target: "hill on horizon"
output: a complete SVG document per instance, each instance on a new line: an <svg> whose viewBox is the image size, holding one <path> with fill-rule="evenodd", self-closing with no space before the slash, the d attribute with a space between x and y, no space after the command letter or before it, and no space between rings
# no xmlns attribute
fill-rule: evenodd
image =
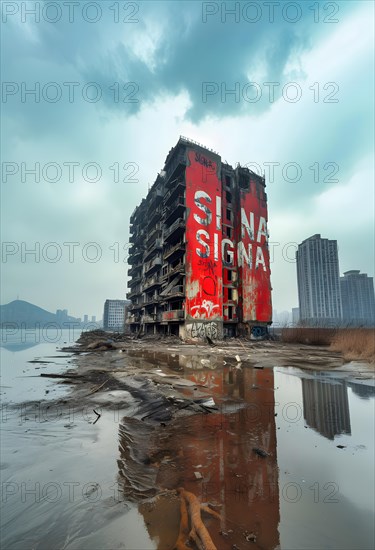
<svg viewBox="0 0 375 550"><path fill-rule="evenodd" d="M40 307L23 300L16 300L4 305L0 305L0 324L3 325L9 323L24 324L27 326L35 326L38 322L39 324L54 323L60 324L63 322L73 322L78 320L76 318L69 316L63 318Z"/></svg>

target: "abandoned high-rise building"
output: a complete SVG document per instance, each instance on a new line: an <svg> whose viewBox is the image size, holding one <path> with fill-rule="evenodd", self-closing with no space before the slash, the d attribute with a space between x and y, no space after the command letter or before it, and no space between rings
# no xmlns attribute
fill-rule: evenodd
<svg viewBox="0 0 375 550"><path fill-rule="evenodd" d="M316 234L302 242L298 247L296 254L300 323L322 326L336 325L342 323L342 307L340 287L339 266L337 241L321 238L320 234Z"/></svg>
<svg viewBox="0 0 375 550"><path fill-rule="evenodd" d="M264 178L241 166L234 168L223 162L218 154L189 139L182 137L170 151L163 167L147 196L134 211L130 219L129 278L130 292L126 295L132 302L127 322L133 332L175 334L183 338L220 338L224 335L247 333L257 337L263 336L272 320L271 292L267 224L267 201Z"/></svg>

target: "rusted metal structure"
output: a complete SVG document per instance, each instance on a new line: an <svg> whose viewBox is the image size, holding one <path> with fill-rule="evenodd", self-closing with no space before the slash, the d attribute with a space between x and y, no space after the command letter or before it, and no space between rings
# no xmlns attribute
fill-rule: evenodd
<svg viewBox="0 0 375 550"><path fill-rule="evenodd" d="M133 332L176 334L184 338L221 338L225 335L251 334L256 337L263 337L272 319L271 291L267 223L267 201L264 178L239 165L234 168L223 162L218 154L187 138L182 137L170 151L163 167L147 196L134 211L130 219L129 278L130 292L126 295L132 301L128 322Z"/></svg>

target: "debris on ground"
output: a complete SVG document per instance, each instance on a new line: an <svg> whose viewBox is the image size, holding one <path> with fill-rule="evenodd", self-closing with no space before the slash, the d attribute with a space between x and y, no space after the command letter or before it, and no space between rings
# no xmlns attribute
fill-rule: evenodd
<svg viewBox="0 0 375 550"><path fill-rule="evenodd" d="M258 447L253 447L253 452L259 456L263 458L265 458L269 456L269 453L268 453L262 449Z"/></svg>

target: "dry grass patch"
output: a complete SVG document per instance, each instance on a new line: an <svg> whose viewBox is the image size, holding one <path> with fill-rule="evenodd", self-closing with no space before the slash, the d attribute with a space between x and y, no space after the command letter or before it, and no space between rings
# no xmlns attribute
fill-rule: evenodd
<svg viewBox="0 0 375 550"><path fill-rule="evenodd" d="M338 329L324 328L293 327L295 328L283 328L281 332L281 341L288 343L295 343L322 346L330 346Z"/></svg>
<svg viewBox="0 0 375 550"><path fill-rule="evenodd" d="M371 328L350 328L346 329L342 329L337 331L332 341L331 350L341 352L346 360L362 360L368 362L375 363L375 329Z"/></svg>
<svg viewBox="0 0 375 550"><path fill-rule="evenodd" d="M329 346L332 351L338 352L342 353L345 360L360 360L372 363L375 363L375 328L340 328L335 329L327 328L317 328L295 327L293 328L284 328L281 332L281 340L286 343L291 343L322 346Z"/></svg>

